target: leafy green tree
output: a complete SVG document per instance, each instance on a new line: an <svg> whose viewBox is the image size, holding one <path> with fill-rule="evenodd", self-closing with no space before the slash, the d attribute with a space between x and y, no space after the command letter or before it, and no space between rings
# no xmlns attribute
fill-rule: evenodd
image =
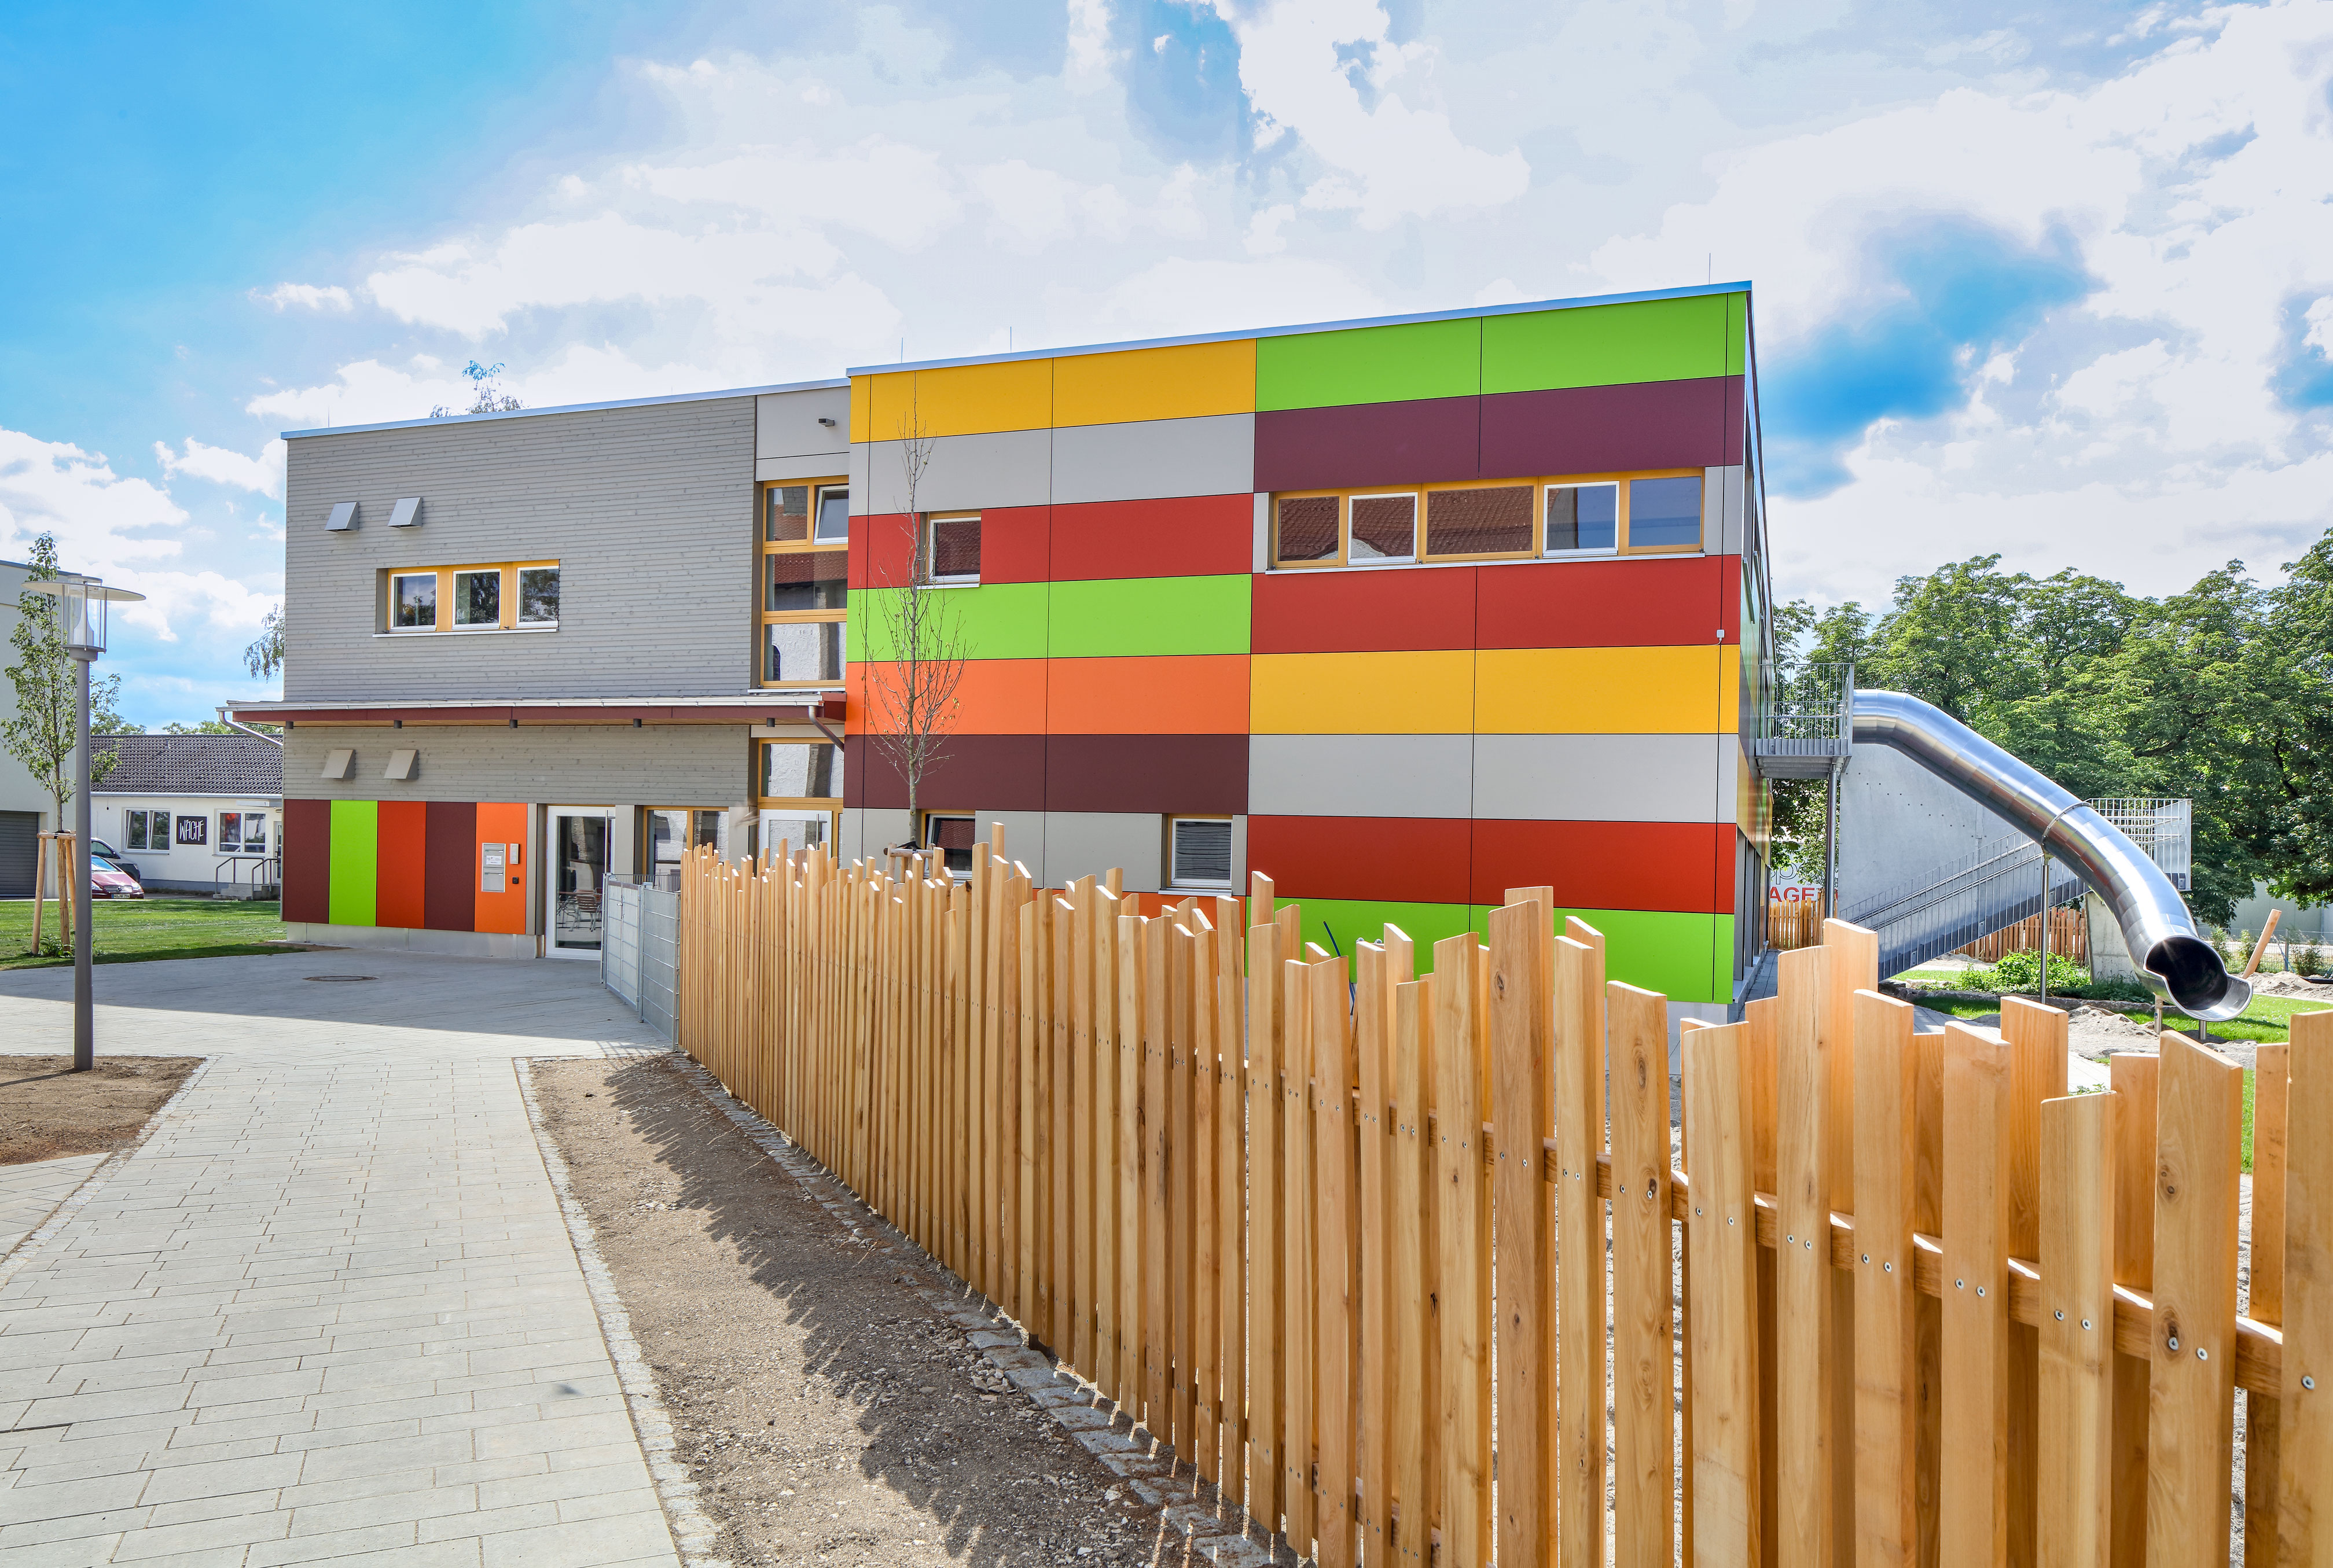
<svg viewBox="0 0 2333 1568"><path fill-rule="evenodd" d="M5 672L14 688L17 712L0 730L0 742L24 765L54 801L57 823L62 825L75 789L71 762L76 743L77 676L62 639L60 600L28 588L20 594L16 621L9 640L16 661ZM35 537L30 552L28 581L55 580L60 570L56 541L51 533ZM120 676L91 683L91 732L105 732L100 715L119 721ZM109 751L91 754L91 786L101 784L119 762L118 753Z"/></svg>
<svg viewBox="0 0 2333 1568"><path fill-rule="evenodd" d="M247 646L244 655L247 669L254 680L266 680L282 670L284 664L284 632L283 606L271 607L264 618L261 636Z"/></svg>

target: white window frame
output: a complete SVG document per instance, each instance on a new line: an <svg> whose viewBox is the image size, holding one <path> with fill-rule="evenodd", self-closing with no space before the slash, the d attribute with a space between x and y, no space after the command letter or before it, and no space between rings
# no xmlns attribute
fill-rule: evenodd
<svg viewBox="0 0 2333 1568"><path fill-rule="evenodd" d="M1571 559L1612 557L1620 554L1627 530L1625 480L1612 481L1592 480L1545 484L1541 498L1541 527L1543 559ZM1609 546L1560 549L1549 543L1550 497L1558 491L1578 492L1589 488L1610 488L1614 492L1613 543Z"/></svg>
<svg viewBox="0 0 2333 1568"><path fill-rule="evenodd" d="M812 497L809 543L813 546L845 544L849 543L850 518L848 504L850 486L846 483L816 486ZM838 494L844 499L844 531L840 536L824 533L822 526L825 515L825 502L829 496Z"/></svg>
<svg viewBox="0 0 2333 1568"><path fill-rule="evenodd" d="M441 619L438 630L456 632L479 632L501 629L505 569L498 567L447 569L446 578L453 602L452 608L456 614L464 602L461 585L465 578L488 574L495 578L497 593L496 614L494 620L487 622L465 622L457 618Z"/></svg>
<svg viewBox="0 0 2333 1568"><path fill-rule="evenodd" d="M1353 492L1345 498L1341 510L1341 539L1344 564L1358 567L1371 567L1415 564L1418 561L1418 548L1424 523L1423 491L1416 490L1399 490L1385 492ZM1355 507L1364 501L1398 498L1410 500L1412 510L1412 547L1408 555L1360 558L1354 553L1357 538L1353 521Z"/></svg>
<svg viewBox="0 0 2333 1568"><path fill-rule="evenodd" d="M440 603L437 590L439 572L433 570L389 573L389 629L391 634L428 634L443 629L444 623L439 612L446 607ZM432 619L428 625L405 626L399 623L399 585L403 580L426 579L431 584Z"/></svg>
<svg viewBox="0 0 2333 1568"><path fill-rule="evenodd" d="M1219 891L1237 888L1237 867L1235 864L1235 824L1233 816L1192 814L1169 817L1166 827L1166 883L1168 887L1180 891ZM1226 837L1226 876L1222 882L1186 879L1178 874L1176 841L1182 825L1190 822L1224 824Z"/></svg>
<svg viewBox="0 0 2333 1568"><path fill-rule="evenodd" d="M556 579L562 577L562 567L558 562L546 565L514 567L511 569L512 587L514 596L513 612L514 626L529 628L552 629L558 627L560 617L555 615L548 618L528 618L525 609L524 577L529 571L549 571ZM559 585L562 607L563 611L563 580Z"/></svg>
<svg viewBox="0 0 2333 1568"><path fill-rule="evenodd" d="M927 851L936 847L932 840L932 825L936 818L965 819L974 825L974 841L970 853L976 854L980 846L976 813L959 809L924 809L917 841L926 846ZM946 867L945 851L940 851L940 869L954 881L969 882L971 874L969 866L961 871Z"/></svg>
<svg viewBox="0 0 2333 1568"><path fill-rule="evenodd" d="M936 525L945 522L971 521L977 525L982 522L983 514L977 512L955 512L925 514L918 546L926 560L936 559L933 540L933 531ZM982 578L976 571L969 575L960 574L943 576L934 573L926 586L936 588L978 587ZM982 541L984 554L984 528Z"/></svg>

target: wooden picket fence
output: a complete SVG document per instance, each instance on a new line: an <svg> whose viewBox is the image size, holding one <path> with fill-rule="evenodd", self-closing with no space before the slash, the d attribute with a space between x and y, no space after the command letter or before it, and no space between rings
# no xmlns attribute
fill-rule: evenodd
<svg viewBox="0 0 2333 1568"><path fill-rule="evenodd" d="M679 1001L682 1047L1162 1445L1230 1510L1325 1564L2158 1564L2228 1562L2233 1518L2247 1563L2333 1562L2333 1012L2296 1018L2291 1046L2259 1049L2248 1315L2238 1315L2242 1070L2180 1037L2112 1063L2112 1092L2069 1096L2065 1015L2006 998L2002 1028L1915 1033L1911 1008L1877 993L1873 934L1833 921L1821 944L1781 955L1781 993L1731 1026L1684 1028L1680 1137L1664 999L1603 978L1602 938L1576 921L1552 930L1550 889L1512 889L1486 931L1435 943L1431 975L1396 928L1344 959L1300 943L1298 916L1257 876L1251 899L1188 900L1143 919L1109 881L1042 891L1000 849L978 848L968 882L838 865L816 848L741 869L698 851L683 867ZM2250 1429L2241 1475L2232 1458L2238 1389Z"/></svg>

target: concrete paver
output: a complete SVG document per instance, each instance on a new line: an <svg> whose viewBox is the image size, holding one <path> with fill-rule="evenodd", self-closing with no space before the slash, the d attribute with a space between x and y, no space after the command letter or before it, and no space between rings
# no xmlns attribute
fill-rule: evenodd
<svg viewBox="0 0 2333 1568"><path fill-rule="evenodd" d="M101 1155L0 1170L0 1559L14 1563L214 1563L242 1567L360 1559L378 1568L418 1564L677 1565L674 1542L517 1084L513 1058L656 1047L582 964L499 962L353 951L119 965L99 974L98 1049L213 1058L139 1146L75 1194ZM13 1052L52 1052L69 1037L69 974L38 970L0 976L0 1037Z"/></svg>

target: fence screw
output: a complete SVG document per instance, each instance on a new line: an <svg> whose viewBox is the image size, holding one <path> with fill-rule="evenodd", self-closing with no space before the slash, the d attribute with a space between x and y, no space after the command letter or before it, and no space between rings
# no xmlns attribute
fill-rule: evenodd
<svg viewBox="0 0 2333 1568"><path fill-rule="evenodd" d="M2198 1347L2197 1355L2199 1361L2208 1361L2209 1354L2207 1347Z"/></svg>
<svg viewBox="0 0 2333 1568"><path fill-rule="evenodd" d="M2066 1315L2062 1309L2056 1311L2054 1315L2056 1321L2063 1321Z"/></svg>
<svg viewBox="0 0 2333 1568"><path fill-rule="evenodd" d="M1728 1216L1727 1220L1728 1225L1732 1226L1735 1224L1735 1217L1732 1216Z"/></svg>
<svg viewBox="0 0 2333 1568"><path fill-rule="evenodd" d="M1888 1273L1892 1274L1892 1261L1883 1263L1883 1272Z"/></svg>
<svg viewBox="0 0 2333 1568"><path fill-rule="evenodd" d="M1796 1240L1795 1234L1787 1236L1786 1240L1791 1243L1795 1244Z"/></svg>
<svg viewBox="0 0 2333 1568"><path fill-rule="evenodd" d="M2313 1376L2304 1375L2301 1380L2301 1386L2306 1390L2313 1391L2314 1386Z"/></svg>
<svg viewBox="0 0 2333 1568"><path fill-rule="evenodd" d="M1982 1285L1977 1287L1976 1295L1980 1297L1983 1297L1986 1293L1985 1287Z"/></svg>
<svg viewBox="0 0 2333 1568"><path fill-rule="evenodd" d="M2179 1347L2178 1336L2175 1334L2169 1336L2167 1342L2167 1349L2175 1352Z"/></svg>
<svg viewBox="0 0 2333 1568"><path fill-rule="evenodd" d="M2081 1327L2086 1331L2090 1330L2092 1325L2090 1320L2084 1318L2081 1322Z"/></svg>
<svg viewBox="0 0 2333 1568"><path fill-rule="evenodd" d="M1805 1249L1811 1250L1811 1238L1802 1244Z"/></svg>
<svg viewBox="0 0 2333 1568"><path fill-rule="evenodd" d="M1964 1280L1957 1279L1954 1282L1956 1289L1964 1288Z"/></svg>
<svg viewBox="0 0 2333 1568"><path fill-rule="evenodd" d="M1861 1261L1867 1265L1869 1260L1869 1254L1861 1254Z"/></svg>
<svg viewBox="0 0 2333 1568"><path fill-rule="evenodd" d="M1704 1210L1697 1205L1694 1212L1697 1218L1703 1215Z"/></svg>

